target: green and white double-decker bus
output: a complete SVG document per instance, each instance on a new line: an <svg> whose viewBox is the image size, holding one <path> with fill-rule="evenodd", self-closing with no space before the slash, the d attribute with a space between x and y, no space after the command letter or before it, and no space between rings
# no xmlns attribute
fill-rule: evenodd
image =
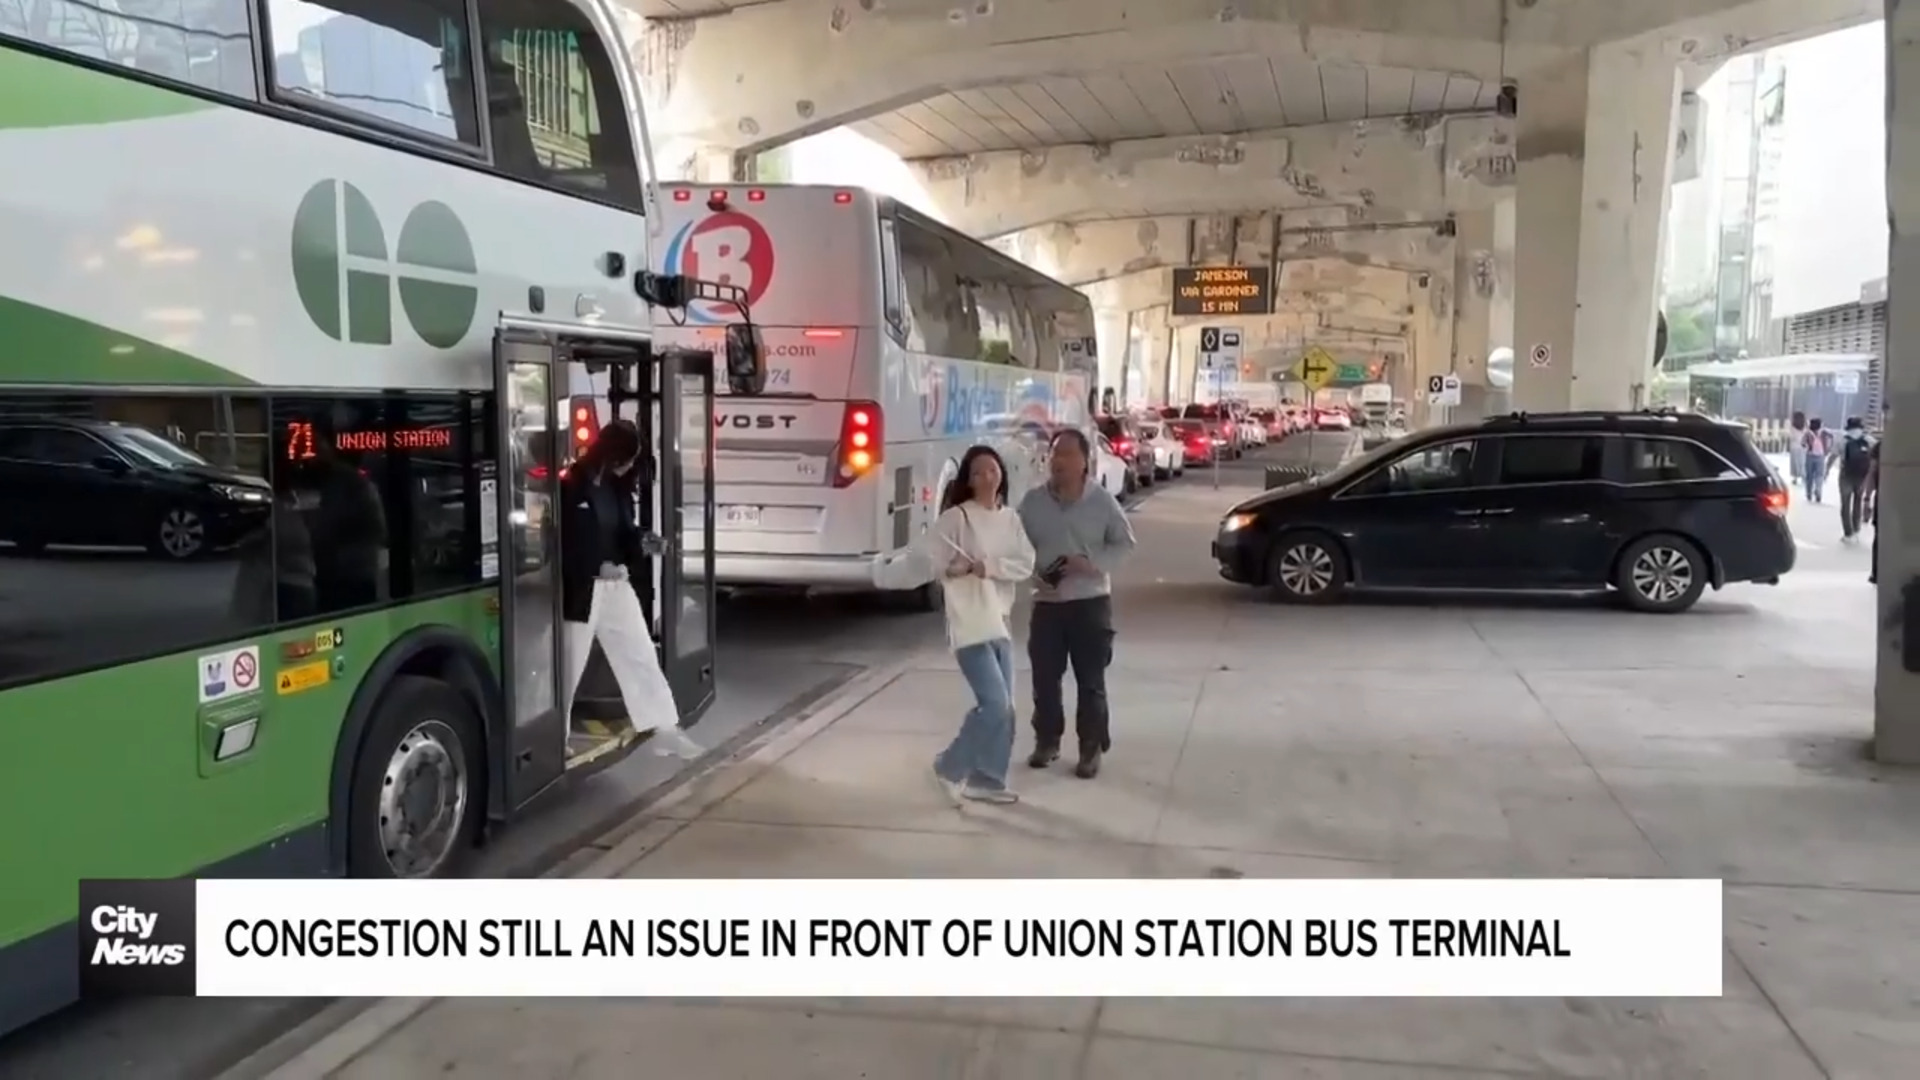
<svg viewBox="0 0 1920 1080"><path fill-rule="evenodd" d="M571 451L600 413L566 394L584 384L638 424L656 459L639 510L652 541L633 570L685 723L713 698L710 424L682 425L681 408L711 411L714 371L706 356L657 356L632 275L648 266L644 122L616 13L597 0L0 0L0 564L0 1033L59 1007L75 995L78 880L180 876L429 875L451 872L479 836L558 783L620 759L653 724L562 716L557 517L549 502Z"/></svg>

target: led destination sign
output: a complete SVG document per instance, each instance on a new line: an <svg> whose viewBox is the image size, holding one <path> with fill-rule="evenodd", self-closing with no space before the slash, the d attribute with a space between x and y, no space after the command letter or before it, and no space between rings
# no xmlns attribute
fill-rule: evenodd
<svg viewBox="0 0 1920 1080"><path fill-rule="evenodd" d="M1212 315L1250 315L1271 313L1271 267L1226 266L1222 267L1182 267L1172 269L1172 314L1179 316Z"/></svg>
<svg viewBox="0 0 1920 1080"><path fill-rule="evenodd" d="M399 427L395 428L350 429L333 432L334 448L344 452L374 452L392 450L429 450L450 448L453 444L453 432L450 428L430 427ZM316 457L316 435L314 425L306 421L289 421L286 425L287 459L291 461L308 460Z"/></svg>

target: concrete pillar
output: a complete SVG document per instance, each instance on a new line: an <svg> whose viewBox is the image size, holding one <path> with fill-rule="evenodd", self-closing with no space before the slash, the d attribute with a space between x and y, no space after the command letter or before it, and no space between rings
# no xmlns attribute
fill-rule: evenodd
<svg viewBox="0 0 1920 1080"><path fill-rule="evenodd" d="M1093 312L1099 375L1099 388L1104 398L1104 392L1110 389L1119 408L1124 409L1128 389L1123 386L1127 344L1128 312L1124 308L1096 307Z"/></svg>
<svg viewBox="0 0 1920 1080"><path fill-rule="evenodd" d="M1410 293L1414 308L1409 323L1409 357L1391 376L1396 396L1413 403L1416 414L1424 405L1426 375L1453 370L1455 351L1455 322L1456 288L1454 275L1449 272L1420 272L1412 274Z"/></svg>
<svg viewBox="0 0 1920 1080"><path fill-rule="evenodd" d="M1875 701L1874 754L1881 762L1920 766L1920 673L1905 669L1900 661L1905 627L1913 618L1908 605L1920 602L1920 591L1908 595L1920 582L1920 0L1886 0L1888 173L1887 192L1891 230L1888 293L1888 339L1884 375L1890 412L1882 458L1879 552L1879 642Z"/></svg>
<svg viewBox="0 0 1920 1080"><path fill-rule="evenodd" d="M1663 231L1681 72L1654 42L1602 45L1570 60L1541 69L1519 89L1515 273L1515 407L1527 410L1632 408L1641 404L1650 374ZM1535 366L1531 354L1542 345L1550 355L1546 366Z"/></svg>
<svg viewBox="0 0 1920 1080"><path fill-rule="evenodd" d="M1515 202L1510 198L1487 210L1457 215L1453 368L1462 378L1462 404L1452 412L1455 420L1481 419L1492 410L1486 361L1496 348L1511 348L1513 337L1514 226ZM1509 395L1501 390L1491 400L1505 401Z"/></svg>

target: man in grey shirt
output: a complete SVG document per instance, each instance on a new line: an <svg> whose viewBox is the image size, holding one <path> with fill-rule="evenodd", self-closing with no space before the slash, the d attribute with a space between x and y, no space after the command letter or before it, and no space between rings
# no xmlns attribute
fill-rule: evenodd
<svg viewBox="0 0 1920 1080"><path fill-rule="evenodd" d="M1064 429L1053 436L1049 484L1029 492L1019 506L1019 516L1036 553L1038 573L1028 645L1032 671L1036 744L1028 764L1044 769L1058 759L1064 731L1063 678L1071 665L1077 691L1076 726L1079 754L1075 775L1089 780L1098 774L1102 756L1110 747L1109 716L1104 674L1112 659L1111 572L1136 545L1129 521L1115 497L1092 481L1092 450L1085 435L1076 429Z"/></svg>

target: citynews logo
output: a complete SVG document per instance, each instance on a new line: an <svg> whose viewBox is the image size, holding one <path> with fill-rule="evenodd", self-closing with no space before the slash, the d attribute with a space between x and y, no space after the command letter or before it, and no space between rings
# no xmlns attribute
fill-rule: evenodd
<svg viewBox="0 0 1920 1080"><path fill-rule="evenodd" d="M196 986L192 943L195 927L195 894L192 880L95 880L80 883L78 961L82 997L191 996Z"/></svg>

